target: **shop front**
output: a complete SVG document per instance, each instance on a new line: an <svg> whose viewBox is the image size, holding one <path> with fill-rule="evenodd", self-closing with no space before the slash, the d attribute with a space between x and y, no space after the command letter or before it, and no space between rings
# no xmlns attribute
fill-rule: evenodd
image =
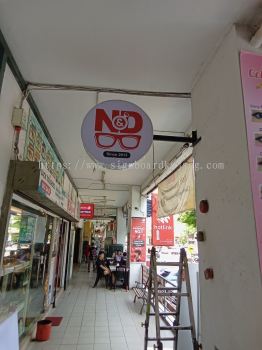
<svg viewBox="0 0 262 350"><path fill-rule="evenodd" d="M10 162L7 184L1 213L0 228L0 313L3 317L11 312L16 311L18 315L18 327L20 340L32 333L37 320L43 317L45 313L51 305L55 306L58 294L65 288L72 274L73 253L75 222L79 221L79 201L77 192L63 168L59 166L59 161L44 133L32 112L28 117L26 129L21 131L19 142L20 153L17 155L17 159Z"/></svg>
<svg viewBox="0 0 262 350"><path fill-rule="evenodd" d="M39 317L44 310L45 294L45 287L48 269L48 260L50 247L52 224L52 217L44 214L32 208L25 206L18 202L13 200L10 212L6 239L5 243L0 286L1 290L1 312L5 313L12 309L16 309L18 313L19 333L20 336L29 331L33 321Z"/></svg>
<svg viewBox="0 0 262 350"><path fill-rule="evenodd" d="M20 338L31 333L36 321L41 318L48 309L51 304L55 305L56 299L59 291L63 289L65 281L69 281L71 275L72 267L70 251L72 251L72 238L69 242L70 232L71 228L71 238L73 235L70 222L15 194L14 193L10 209L4 247L3 248L3 258L0 273L0 310L1 316L11 311L16 310L18 314L18 326Z"/></svg>

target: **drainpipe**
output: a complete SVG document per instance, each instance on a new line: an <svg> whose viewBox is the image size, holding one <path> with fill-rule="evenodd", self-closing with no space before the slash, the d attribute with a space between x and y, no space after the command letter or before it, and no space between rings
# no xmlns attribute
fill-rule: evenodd
<svg viewBox="0 0 262 350"><path fill-rule="evenodd" d="M15 126L15 130L14 143L14 148L15 160L17 160L19 152L19 148L18 147L19 143L19 139L21 130L21 127L19 126Z"/></svg>

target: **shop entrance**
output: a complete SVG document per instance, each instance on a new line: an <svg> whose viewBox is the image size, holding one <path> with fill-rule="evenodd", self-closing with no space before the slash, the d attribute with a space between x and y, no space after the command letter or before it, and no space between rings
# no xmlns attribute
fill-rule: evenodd
<svg viewBox="0 0 262 350"><path fill-rule="evenodd" d="M19 337L21 337L31 332L35 322L44 311L47 292L46 288L52 228L53 222L53 218L13 200L9 215L9 220L3 260L3 267L0 279L0 306L3 313L16 308L18 312Z"/></svg>

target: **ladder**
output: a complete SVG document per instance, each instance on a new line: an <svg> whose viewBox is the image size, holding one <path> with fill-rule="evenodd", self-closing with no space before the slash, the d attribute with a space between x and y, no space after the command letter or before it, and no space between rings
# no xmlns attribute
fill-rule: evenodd
<svg viewBox="0 0 262 350"><path fill-rule="evenodd" d="M148 342L155 342L154 349L163 350L163 341L173 341L173 350L178 350L178 334L180 330L186 331L187 330L191 332L193 350L200 350L196 337L196 332L194 318L192 298L187 256L184 247L180 251L180 258L179 262L156 262L156 250L153 246L151 250L150 265L148 283L147 303L146 306L146 317L145 321L142 325L145 329L144 350L148 350ZM175 266L179 267L177 285L170 285L170 287L163 287L159 286L157 272L157 266ZM181 327L180 322L181 297L188 297L188 304L190 325ZM159 309L159 298L163 298L170 297L174 297L176 306L175 311L165 308L164 311ZM153 315L155 319L155 337L149 337L149 329L150 319ZM160 322L160 317L164 319L168 316L174 316L174 321L172 326L168 325L163 326ZM161 337L161 331L171 331L171 336ZM182 293L183 275L186 282L186 292Z"/></svg>

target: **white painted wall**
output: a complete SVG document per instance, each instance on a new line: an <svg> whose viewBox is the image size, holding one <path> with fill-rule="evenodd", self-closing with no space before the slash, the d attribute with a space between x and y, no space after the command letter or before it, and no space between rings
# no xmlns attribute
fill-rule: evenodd
<svg viewBox="0 0 262 350"><path fill-rule="evenodd" d="M123 216L122 208L118 208L117 211L117 242L118 244L122 244L125 246L127 235L127 230L126 217Z"/></svg>
<svg viewBox="0 0 262 350"><path fill-rule="evenodd" d="M136 286L136 282L141 282L142 276L142 263L130 263L130 271L129 276L130 274L129 281L129 287L130 289Z"/></svg>
<svg viewBox="0 0 262 350"><path fill-rule="evenodd" d="M21 91L12 72L8 65L6 65L1 93L0 94L0 207L1 207L5 189L6 182L10 159L12 158L12 148L14 131L11 122L13 107L17 107L20 105L21 95ZM19 146L22 148L23 146L23 141L25 132L21 132L21 141ZM23 106L27 114L28 113L29 107L26 101Z"/></svg>
<svg viewBox="0 0 262 350"><path fill-rule="evenodd" d="M201 317L203 344L204 350L242 350L250 349L255 350L261 350L262 344L262 291L251 190L244 114L241 85L239 62L239 51L240 41L234 27L224 40L200 77L193 90L192 104L193 118L193 128L197 130L203 140L194 148L195 160L203 169L196 172L196 198L197 206L201 199L208 199L210 206L209 214L197 214L198 229L206 232L207 241L199 244L200 260ZM205 165L210 162L224 162L224 170L208 170ZM214 269L214 280L205 281L203 271L210 266Z"/></svg>
<svg viewBox="0 0 262 350"><path fill-rule="evenodd" d="M146 217L146 198L147 197L141 196L141 187L139 186L132 186L130 191L131 207L131 217Z"/></svg>

